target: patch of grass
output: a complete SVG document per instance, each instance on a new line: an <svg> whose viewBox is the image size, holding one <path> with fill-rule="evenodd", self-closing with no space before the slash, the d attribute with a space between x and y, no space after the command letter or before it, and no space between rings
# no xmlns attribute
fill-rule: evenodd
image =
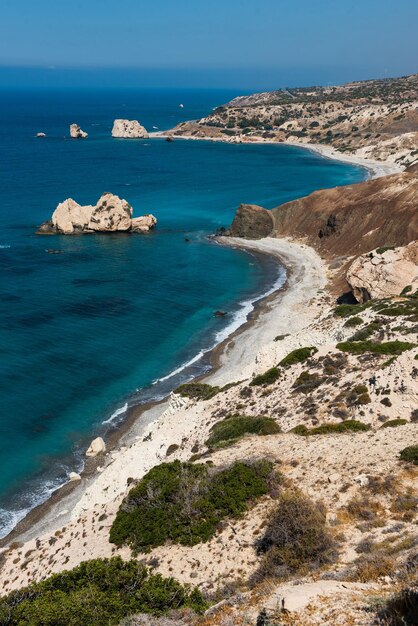
<svg viewBox="0 0 418 626"><path fill-rule="evenodd" d="M295 392L299 392L307 394L321 385L324 381L324 379L316 373L311 374L307 371L303 371L297 378L292 386Z"/></svg>
<svg viewBox="0 0 418 626"><path fill-rule="evenodd" d="M390 420L389 420L384 423L381 428L385 428L396 427L404 425L408 423L409 422L405 419L398 418Z"/></svg>
<svg viewBox="0 0 418 626"><path fill-rule="evenodd" d="M375 525L379 523L379 519L384 515L384 510L381 504L376 500L369 497L369 496L364 495L360 497L355 497L347 504L345 508L348 513L355 518Z"/></svg>
<svg viewBox="0 0 418 626"><path fill-rule="evenodd" d="M370 430L371 426L355 420L349 420L339 423L329 423L309 429L304 425L300 425L291 430L293 433L304 436L319 435L352 432L365 432Z"/></svg>
<svg viewBox="0 0 418 626"><path fill-rule="evenodd" d="M355 568L349 578L352 580L364 583L381 578L385 576L391 576L396 568L396 564L393 558L389 556L383 551L377 551L370 554L363 555L355 561Z"/></svg>
<svg viewBox="0 0 418 626"><path fill-rule="evenodd" d="M354 342L367 340L370 337L381 328L381 324L376 321L370 323L363 328L356 331L347 341Z"/></svg>
<svg viewBox="0 0 418 626"><path fill-rule="evenodd" d="M237 462L227 468L217 472L210 471L207 465L176 462L164 463L151 469L127 495L120 507L110 531L110 542L119 546L128 545L133 549L134 553L145 552L168 541L185 545L192 545L209 540L213 536L220 521L228 517L238 517L248 509L252 501L268 492L270 476L272 472L272 463L265 461L254 463Z"/></svg>
<svg viewBox="0 0 418 626"><path fill-rule="evenodd" d="M307 347L296 349L291 352L279 362L279 366L287 367L295 364L300 363L305 361L319 351L316 347L311 346Z"/></svg>
<svg viewBox="0 0 418 626"><path fill-rule="evenodd" d="M407 462L414 464L414 465L418 465L418 445L414 445L404 448L400 453L400 459Z"/></svg>
<svg viewBox="0 0 418 626"><path fill-rule="evenodd" d="M388 625L389 626L412 626L418 623L418 590L416 586L413 588L407 588L392 596L380 610L378 614L379 623Z"/></svg>
<svg viewBox="0 0 418 626"><path fill-rule="evenodd" d="M356 315L363 311L367 308L367 303L363 304L342 304L337 306L334 310L334 315L345 318Z"/></svg>
<svg viewBox="0 0 418 626"><path fill-rule="evenodd" d="M172 609L189 607L201 613L206 607L200 592L171 578L164 578L160 574L151 575L145 566L133 560L124 562L119 556L108 559L97 559L84 562L74 569L55 574L43 581L15 591L0 599L0 623L11 626L20 626L27 623L33 626L79 626L83 624L91 626L116 625L127 615L136 612L147 613L155 616L162 615Z"/></svg>
<svg viewBox="0 0 418 626"><path fill-rule="evenodd" d="M416 347L416 344L398 341L392 341L380 343L374 342L370 340L360 341L353 342L351 341L341 342L336 345L336 349L353 354L360 354L369 353L385 355L398 355L405 351L410 350Z"/></svg>
<svg viewBox="0 0 418 626"><path fill-rule="evenodd" d="M353 316L355 317L349 317L345 323L344 324L345 327L355 327L360 325L364 323L364 321L361 317L357 316Z"/></svg>
<svg viewBox="0 0 418 626"><path fill-rule="evenodd" d="M277 577L286 578L293 573L311 570L334 561L337 555L336 544L326 527L326 508L320 503L315 503L299 491L285 491L279 497L277 506L271 515L263 534L256 544L258 554L264 555L261 565L253 578L253 583L268 577Z"/></svg>
<svg viewBox="0 0 418 626"><path fill-rule="evenodd" d="M209 438L206 442L206 446L210 448L218 448L233 444L245 435L249 434L262 435L260 436L275 434L282 431L274 419L262 416L250 416L232 415L214 425L211 429Z"/></svg>
<svg viewBox="0 0 418 626"><path fill-rule="evenodd" d="M188 397L192 399L203 400L208 400L220 393L225 391L239 384L239 382L230 383L222 387L214 386L205 383L191 382L180 385L173 392L185 397Z"/></svg>
<svg viewBox="0 0 418 626"><path fill-rule="evenodd" d="M390 365L396 361L397 357L398 356L393 356L395 357L392 357L383 363L382 364L380 367L382 369L383 369L390 366Z"/></svg>
<svg viewBox="0 0 418 626"><path fill-rule="evenodd" d="M258 375L251 381L250 385L255 386L268 385L274 383L278 379L280 375L280 371L277 367L273 367L268 370L262 374Z"/></svg>
<svg viewBox="0 0 418 626"><path fill-rule="evenodd" d="M383 254L387 251L396 249L395 248L395 246L384 246L376 249L376 253L379 254Z"/></svg>

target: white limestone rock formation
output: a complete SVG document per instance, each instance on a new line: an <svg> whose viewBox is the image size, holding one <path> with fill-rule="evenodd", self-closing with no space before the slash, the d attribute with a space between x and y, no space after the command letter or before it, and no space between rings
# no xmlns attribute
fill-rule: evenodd
<svg viewBox="0 0 418 626"><path fill-rule="evenodd" d="M355 298L361 303L373 298L382 298L400 295L404 289L408 287L408 292L415 292L418 288L418 241L414 241L406 246L395 248L379 248L367 254L361 255L352 263L347 272L347 280L353 291Z"/></svg>
<svg viewBox="0 0 418 626"><path fill-rule="evenodd" d="M86 138L88 137L88 133L87 133L81 129L79 125L75 123L74 123L70 125L70 134L71 138L75 138L77 139L82 138Z"/></svg>
<svg viewBox="0 0 418 626"><path fill-rule="evenodd" d="M89 457L95 457L100 454L103 454L106 450L106 446L104 440L100 437L98 437L92 441L87 451L86 452L86 456Z"/></svg>
<svg viewBox="0 0 418 626"><path fill-rule="evenodd" d="M147 130L140 124L138 120L116 119L115 118L112 130L112 136L116 138L148 138L149 136Z"/></svg>
<svg viewBox="0 0 418 626"><path fill-rule="evenodd" d="M58 205L52 215L52 219L43 223L37 230L37 234L72 234L124 232L147 233L157 224L157 219L152 215L148 214L140 217L132 218L133 208L127 201L111 193L103 193L95 206L79 204L70 197Z"/></svg>
<svg viewBox="0 0 418 626"><path fill-rule="evenodd" d="M157 223L157 219L152 214L148 214L143 216L135 218L132 218L131 223L131 228L132 232L140 232L138 233L148 232L155 227Z"/></svg>
<svg viewBox="0 0 418 626"><path fill-rule="evenodd" d="M37 134L36 132L36 137L38 138L42 138L46 137L46 134L43 132L38 132Z"/></svg>

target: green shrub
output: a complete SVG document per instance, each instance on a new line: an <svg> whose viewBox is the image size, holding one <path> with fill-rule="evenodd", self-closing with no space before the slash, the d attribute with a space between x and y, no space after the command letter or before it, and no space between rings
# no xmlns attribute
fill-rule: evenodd
<svg viewBox="0 0 418 626"><path fill-rule="evenodd" d="M363 311L367 306L366 304L342 304L335 307L334 314L339 317L343 317L343 318L352 316L358 313Z"/></svg>
<svg viewBox="0 0 418 626"><path fill-rule="evenodd" d="M398 355L405 351L412 349L417 346L416 344L398 341L392 341L380 343L374 342L370 340L360 341L353 342L349 341L336 344L337 349L354 354L363 354L368 352L376 354L389 355L397 354Z"/></svg>
<svg viewBox="0 0 418 626"><path fill-rule="evenodd" d="M258 375L249 383L253 386L259 386L267 384L271 384L275 382L279 377L280 373L277 367L273 367L268 370L262 374Z"/></svg>
<svg viewBox="0 0 418 626"><path fill-rule="evenodd" d="M292 430L293 433L304 436L317 435L351 432L362 432L370 430L370 425L354 420L349 420L339 423L327 423L320 426L308 429L305 425L299 425Z"/></svg>
<svg viewBox="0 0 418 626"><path fill-rule="evenodd" d="M206 400L210 399L216 395L221 389L217 386L212 386L208 384L200 383L195 383L186 383L181 385L174 390L174 392L184 397L188 397L194 399L202 400Z"/></svg>
<svg viewBox="0 0 418 626"><path fill-rule="evenodd" d="M97 559L84 562L74 569L55 574L44 581L13 592L0 599L0 624L11 626L22 626L26 624L33 626L109 626L118 624L126 615L136 612L161 615L169 610L189 607L201 613L206 607L200 592L171 578L163 578L160 574L150 575L146 567L133 560L124 562L119 556L108 559Z"/></svg>
<svg viewBox="0 0 418 626"><path fill-rule="evenodd" d="M398 419L394 419L386 421L382 426L382 428L395 427L407 424L409 422L405 419L397 418Z"/></svg>
<svg viewBox="0 0 418 626"><path fill-rule="evenodd" d="M312 502L309 498L298 491L286 491L279 496L277 506L271 515L263 535L257 542L257 552L264 555L263 560L255 577L254 582L266 577L275 576L285 578L294 573L316 568L326 563L332 562L336 557L336 545L326 527L326 508L321 504Z"/></svg>
<svg viewBox="0 0 418 626"><path fill-rule="evenodd" d="M355 317L349 317L345 323L344 326L347 327L354 327L360 325L364 323L364 321L361 317L357 316L353 316Z"/></svg>
<svg viewBox="0 0 418 626"><path fill-rule="evenodd" d="M384 254L386 251L393 250L396 248L393 246L384 246L376 249L376 253L379 254Z"/></svg>
<svg viewBox="0 0 418 626"><path fill-rule="evenodd" d="M357 332L347 340L351 342L364 341L370 337L381 328L381 323L374 321L367 325L363 328L356 331Z"/></svg>
<svg viewBox="0 0 418 626"><path fill-rule="evenodd" d="M248 416L232 415L214 425L211 429L209 437L205 444L210 448L217 448L232 444L247 434L268 435L279 433L281 430L275 420L269 417L259 416Z"/></svg>
<svg viewBox="0 0 418 626"><path fill-rule="evenodd" d="M295 392L308 393L321 385L324 380L319 374L315 373L311 374L307 371L303 371L297 378L292 386Z"/></svg>
<svg viewBox="0 0 418 626"><path fill-rule="evenodd" d="M312 347L307 347L296 349L291 352L279 362L279 366L290 366L295 364L300 363L306 360L318 352L316 347L310 346Z"/></svg>
<svg viewBox="0 0 418 626"><path fill-rule="evenodd" d="M231 467L214 473L209 471L207 465L176 462L164 463L151 469L129 493L120 507L110 531L110 542L119 545L129 545L135 553L147 551L168 541L185 545L194 545L200 542L209 540L214 534L218 523L226 517L237 517L247 510L251 501L267 493L272 466L269 462L250 463L236 462Z"/></svg>
<svg viewBox="0 0 418 626"><path fill-rule="evenodd" d="M409 462L415 464L413 465L418 465L418 445L414 445L405 448L400 452L400 456L401 460Z"/></svg>

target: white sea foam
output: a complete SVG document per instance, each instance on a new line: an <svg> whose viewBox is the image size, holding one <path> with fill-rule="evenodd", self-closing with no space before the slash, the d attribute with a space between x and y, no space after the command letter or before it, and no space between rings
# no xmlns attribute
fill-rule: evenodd
<svg viewBox="0 0 418 626"><path fill-rule="evenodd" d="M128 402L126 402L123 406L118 408L114 412L108 419L103 421L102 423L105 424L111 423L113 421L119 416L123 414L127 411L128 407Z"/></svg>
<svg viewBox="0 0 418 626"><path fill-rule="evenodd" d="M11 245L3 244L5 245L0 244L0 249L7 249L11 248Z"/></svg>

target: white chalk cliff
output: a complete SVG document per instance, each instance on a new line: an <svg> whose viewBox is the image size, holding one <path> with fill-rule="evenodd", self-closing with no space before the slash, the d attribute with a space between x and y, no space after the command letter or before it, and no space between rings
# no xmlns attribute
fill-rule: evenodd
<svg viewBox="0 0 418 626"><path fill-rule="evenodd" d="M116 138L148 138L148 132L137 120L115 119L112 130L112 136Z"/></svg>
<svg viewBox="0 0 418 626"><path fill-rule="evenodd" d="M128 232L145 233L150 231L157 223L155 216L149 215L132 218L133 209L127 201L111 193L104 193L95 205L81 205L69 197L58 205L52 215L51 220L43 223L38 230L38 234L77 234L101 232Z"/></svg>

